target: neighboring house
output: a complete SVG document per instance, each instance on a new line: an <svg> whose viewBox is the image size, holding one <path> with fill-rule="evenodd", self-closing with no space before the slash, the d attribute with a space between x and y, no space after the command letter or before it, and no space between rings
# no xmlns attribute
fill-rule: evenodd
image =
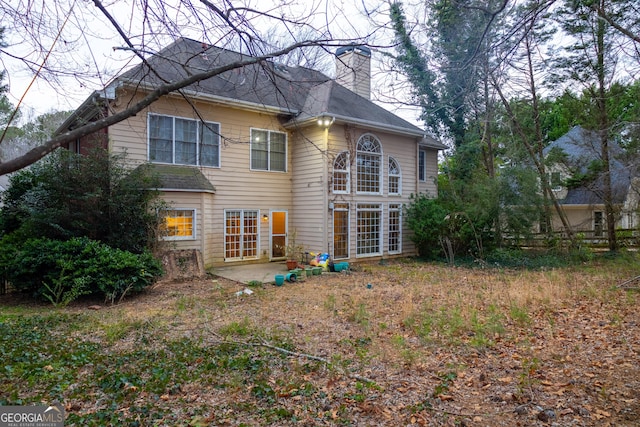
<svg viewBox="0 0 640 427"><path fill-rule="evenodd" d="M573 229L579 232L587 232L588 237L600 237L606 235L603 178L601 171L601 141L597 132L588 130L576 125L568 132L545 148L543 153L549 165L550 181L554 193L561 205ZM616 212L616 228L630 229L637 227L638 192L640 181L634 177L633 169L623 159L624 153L616 141L609 141L611 183L612 189L612 199ZM562 223L554 211L553 226L555 231L562 228Z"/></svg>
<svg viewBox="0 0 640 427"><path fill-rule="evenodd" d="M417 192L436 196L437 152L445 148L421 129L369 101L371 52L367 47L349 46L336 50L337 79L333 80L318 71L300 67L290 67L267 61L226 72L158 100L141 113L109 128L106 132L109 150L126 153L133 164L152 163L162 179L161 195L172 206L166 215L168 238L176 249L199 249L207 268L233 262L265 262L285 259L284 250L295 230L296 244L312 252L329 252L335 260L357 260L416 254L402 218L402 209ZM163 81L176 81L196 72L248 58L240 54L182 38L123 74L84 102L59 130L70 129L80 123L124 110ZM72 143L68 148L81 152L88 141Z"/></svg>

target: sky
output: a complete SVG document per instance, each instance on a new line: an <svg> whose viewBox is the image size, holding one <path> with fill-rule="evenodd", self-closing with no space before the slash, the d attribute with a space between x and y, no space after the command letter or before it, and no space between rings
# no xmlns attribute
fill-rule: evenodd
<svg viewBox="0 0 640 427"><path fill-rule="evenodd" d="M46 112L75 109L94 91L106 85L110 79L140 61L131 51L116 49L125 45L113 27L91 2L80 0L59 0L42 3L41 10L32 2L13 0L19 15L13 17L15 27L8 26L5 32L5 41L8 45L0 56L3 67L6 71L4 83L9 85L9 101L21 107L24 121ZM373 43L373 100L381 99L379 95L389 95L391 87L389 80L380 73L376 46L389 43L390 36L376 29L368 17L377 16L373 5L382 3L374 0L345 1L339 0L240 0L249 8L256 8L275 16L307 16L306 22L316 29L325 28L331 32L331 37L338 40L367 36ZM143 33L139 28L142 18L135 18L134 5L142 1L156 2L151 9L159 14L158 7L162 7L172 22L180 22L180 34L196 39L218 40L219 36L188 16L188 11L175 0L103 0L103 4L124 31L132 35L132 43L142 46L169 44L171 37L161 37L167 35L165 27ZM412 123L417 124L418 111L387 102L377 102ZM284 29L274 30L274 19L253 24L263 35L277 32ZM32 63L28 67L10 56L27 56ZM63 74L49 74L46 70L55 68ZM30 32L37 33L34 37L39 46L28 36ZM6 15L0 16L5 23L11 17ZM44 67L37 73L38 68L44 63ZM291 23L290 28L300 27ZM241 2L232 0L235 6Z"/></svg>

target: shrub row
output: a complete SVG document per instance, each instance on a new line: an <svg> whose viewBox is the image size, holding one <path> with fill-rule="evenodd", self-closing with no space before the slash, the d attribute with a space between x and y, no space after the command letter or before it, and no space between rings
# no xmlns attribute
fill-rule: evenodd
<svg viewBox="0 0 640 427"><path fill-rule="evenodd" d="M162 264L148 252L137 254L114 248L84 236L63 241L43 238L27 240L21 243L12 242L6 238L0 241L0 276L13 285L17 290L30 293L39 298L51 301L55 305L65 305L82 295L99 295L112 302L121 299L124 295L137 292L152 284L162 273Z"/></svg>

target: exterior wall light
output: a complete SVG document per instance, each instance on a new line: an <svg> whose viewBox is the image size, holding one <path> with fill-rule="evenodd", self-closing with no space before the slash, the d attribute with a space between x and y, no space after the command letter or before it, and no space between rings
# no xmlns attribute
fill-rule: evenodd
<svg viewBox="0 0 640 427"><path fill-rule="evenodd" d="M320 116L317 121L318 125L319 126L323 128L328 128L334 123L335 119L335 117L327 116Z"/></svg>

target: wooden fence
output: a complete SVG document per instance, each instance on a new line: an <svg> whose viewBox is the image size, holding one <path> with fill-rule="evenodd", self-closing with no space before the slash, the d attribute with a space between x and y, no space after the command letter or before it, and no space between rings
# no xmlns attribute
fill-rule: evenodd
<svg viewBox="0 0 640 427"><path fill-rule="evenodd" d="M566 247L570 245L570 240L565 231L558 231L550 233L535 233L527 238L507 236L503 239L514 246L523 247L542 247L557 246ZM606 230L601 231L587 230L580 230L575 232L577 239L581 245L587 246L593 248L608 248L608 240ZM632 248L636 249L640 248L640 230L636 229L616 229L616 237L618 246L622 248Z"/></svg>

